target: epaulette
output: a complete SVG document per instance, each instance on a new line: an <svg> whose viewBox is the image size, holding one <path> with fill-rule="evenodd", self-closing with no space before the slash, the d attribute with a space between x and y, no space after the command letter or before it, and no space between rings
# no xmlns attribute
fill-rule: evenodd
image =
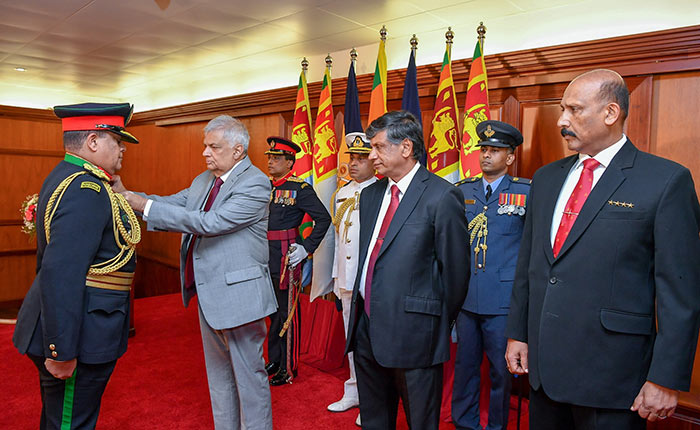
<svg viewBox="0 0 700 430"><path fill-rule="evenodd" d="M295 176L291 176L286 180L289 182L300 183L302 189L309 186L308 182L305 181L305 180Z"/></svg>
<svg viewBox="0 0 700 430"><path fill-rule="evenodd" d="M84 163L83 166L84 169L93 176L99 179L106 181L110 181L111 178L103 171L93 165L89 163Z"/></svg>
<svg viewBox="0 0 700 430"><path fill-rule="evenodd" d="M478 180L482 178L480 177L471 177L469 178L468 178L461 180L454 184L456 186L462 185L463 184L476 182Z"/></svg>
<svg viewBox="0 0 700 430"><path fill-rule="evenodd" d="M340 187L341 188L343 188L349 185L352 181L349 181L347 182Z"/></svg>
<svg viewBox="0 0 700 430"><path fill-rule="evenodd" d="M530 185L532 181L531 179L516 177L510 177L511 182L516 183L528 185Z"/></svg>

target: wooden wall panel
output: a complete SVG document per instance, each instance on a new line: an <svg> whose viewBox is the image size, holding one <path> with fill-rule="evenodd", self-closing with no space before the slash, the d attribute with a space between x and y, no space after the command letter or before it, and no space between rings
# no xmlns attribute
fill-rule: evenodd
<svg viewBox="0 0 700 430"><path fill-rule="evenodd" d="M559 101L554 102L530 102L521 104L521 124L524 141L519 155L518 168L518 176L530 178L539 167L572 154L562 137L556 124L561 112Z"/></svg>
<svg viewBox="0 0 700 430"><path fill-rule="evenodd" d="M698 120L700 113L700 72L692 72L661 75L654 78L652 110L650 124L651 128L650 151L655 154L675 161L690 169L694 177L696 190L700 195L700 127L698 127ZM700 389L700 380L697 387Z"/></svg>

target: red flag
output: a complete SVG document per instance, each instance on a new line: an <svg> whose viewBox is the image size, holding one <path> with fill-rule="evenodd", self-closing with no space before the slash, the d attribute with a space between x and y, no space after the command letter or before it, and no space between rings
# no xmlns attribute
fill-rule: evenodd
<svg viewBox="0 0 700 430"><path fill-rule="evenodd" d="M460 153L460 177L463 179L481 174L479 162L479 147L476 145L479 140L476 131L476 125L483 121L490 119L490 112L488 102L488 97L487 74L482 50L481 41L477 41L471 65L466 97L464 123L464 132L462 136L462 143Z"/></svg>

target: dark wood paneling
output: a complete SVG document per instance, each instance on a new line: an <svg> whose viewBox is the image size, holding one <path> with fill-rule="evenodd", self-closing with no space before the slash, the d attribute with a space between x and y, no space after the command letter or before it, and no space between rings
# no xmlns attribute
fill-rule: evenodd
<svg viewBox="0 0 700 430"><path fill-rule="evenodd" d="M175 293L180 291L180 287L179 270L171 265L142 255L138 259L138 266L132 287L134 291L134 298L140 298Z"/></svg>

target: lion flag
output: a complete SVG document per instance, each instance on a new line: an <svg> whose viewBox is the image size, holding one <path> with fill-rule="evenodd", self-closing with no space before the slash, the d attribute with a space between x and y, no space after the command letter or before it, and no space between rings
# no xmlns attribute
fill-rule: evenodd
<svg viewBox="0 0 700 430"><path fill-rule="evenodd" d="M330 64L327 65L319 100L319 104L314 131L313 160L313 182L315 191L328 210L330 207L332 196L336 189L337 179L337 159L338 145L334 123L335 119L332 105ZM331 291L333 286L332 271L334 252L334 229L329 228L324 238L314 254L313 259L313 274L310 301Z"/></svg>
<svg viewBox="0 0 700 430"><path fill-rule="evenodd" d="M443 61L432 121L432 130L429 138L427 164L427 169L452 183L459 181L459 150L458 111L451 69L451 38L448 38L446 49Z"/></svg>
<svg viewBox="0 0 700 430"><path fill-rule="evenodd" d="M474 52L473 60L470 67L470 72L466 98L464 120L464 128L460 153L460 176L462 179L479 175L481 171L479 163L479 153L477 143L479 139L476 130L476 125L483 121L490 119L490 112L488 102L488 93L487 76L482 47L482 42L478 39Z"/></svg>
<svg viewBox="0 0 700 430"><path fill-rule="evenodd" d="M312 156L311 114L305 71L302 71L300 75L292 128L292 141L301 148L301 152L296 154L296 160L293 169L294 175L307 181L312 185L312 171L313 167Z"/></svg>

